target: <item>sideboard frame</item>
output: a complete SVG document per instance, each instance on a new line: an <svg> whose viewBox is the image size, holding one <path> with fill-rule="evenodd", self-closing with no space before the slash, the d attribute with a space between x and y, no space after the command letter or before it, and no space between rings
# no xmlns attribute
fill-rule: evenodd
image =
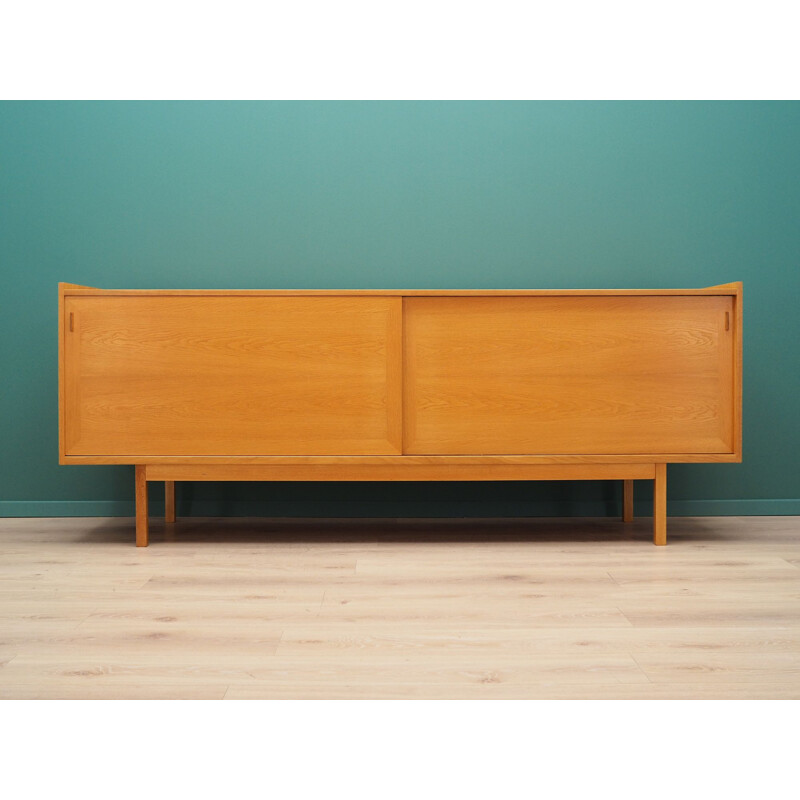
<svg viewBox="0 0 800 800"><path fill-rule="evenodd" d="M451 481L623 480L622 520L629 523L633 518L633 480L653 480L653 540L655 545L666 545L667 516L666 471L667 463L737 463L742 461L742 283L738 282L698 289L634 290L212 290L107 290L67 283L59 283L59 464L133 464L135 468L136 546L148 546L149 540L147 484L162 481L165 487L165 522L175 523L175 483L183 481ZM733 447L731 452L716 453L480 455L407 455L287 456L277 455L185 456L156 454L145 456L67 454L65 436L65 337L72 322L64 313L65 297L87 295L144 295L177 296L215 295L282 296L467 296L722 295L733 297L733 313L730 322L734 345L732 392L733 424Z"/></svg>

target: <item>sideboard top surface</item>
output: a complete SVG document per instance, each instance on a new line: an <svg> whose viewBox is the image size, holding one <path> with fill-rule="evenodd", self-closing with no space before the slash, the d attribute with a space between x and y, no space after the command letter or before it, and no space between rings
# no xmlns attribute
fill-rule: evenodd
<svg viewBox="0 0 800 800"><path fill-rule="evenodd" d="M633 295L741 295L742 285L741 281L713 286L691 289L268 289L103 289L69 283L59 283L61 295L157 295L172 296L179 295L202 296L239 295L260 296L313 296L318 295L359 296L576 296Z"/></svg>

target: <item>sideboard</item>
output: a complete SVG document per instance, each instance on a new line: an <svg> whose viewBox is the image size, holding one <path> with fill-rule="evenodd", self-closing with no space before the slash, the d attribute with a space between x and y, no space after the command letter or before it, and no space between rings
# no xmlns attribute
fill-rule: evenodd
<svg viewBox="0 0 800 800"><path fill-rule="evenodd" d="M633 519L633 480L653 480L654 544L666 545L666 464L680 462L741 462L742 283L687 290L105 290L59 283L59 447L61 464L135 464L136 545L148 545L147 482L165 482L167 522L175 522L175 481L344 481L623 480L622 520Z"/></svg>

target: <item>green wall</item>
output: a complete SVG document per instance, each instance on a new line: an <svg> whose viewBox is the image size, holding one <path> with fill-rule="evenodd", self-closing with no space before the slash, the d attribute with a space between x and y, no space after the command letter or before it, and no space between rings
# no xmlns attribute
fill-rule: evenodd
<svg viewBox="0 0 800 800"><path fill-rule="evenodd" d="M744 462L740 465L677 465L669 468L670 514L800 514L800 357L800 102L6 102L0 104L0 268L2 275L0 426L0 515L132 514L132 467L60 467L57 462L57 281L113 288L611 288L696 287L738 280L744 281ZM182 486L180 513L387 516L587 514L616 513L620 486L611 483L375 484L201 484Z"/></svg>

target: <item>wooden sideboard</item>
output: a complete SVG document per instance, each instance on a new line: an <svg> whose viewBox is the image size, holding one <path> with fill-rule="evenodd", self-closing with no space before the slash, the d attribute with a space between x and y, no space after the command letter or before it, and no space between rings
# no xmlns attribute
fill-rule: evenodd
<svg viewBox="0 0 800 800"><path fill-rule="evenodd" d="M59 285L59 419L61 464L135 464L136 544L148 544L147 481L165 482L167 522L175 519L174 482L211 480L330 481L623 480L623 521L633 519L633 479L654 480L654 543L666 544L666 463L741 461L742 283L687 290L334 290L330 291L104 290L64 283Z"/></svg>

